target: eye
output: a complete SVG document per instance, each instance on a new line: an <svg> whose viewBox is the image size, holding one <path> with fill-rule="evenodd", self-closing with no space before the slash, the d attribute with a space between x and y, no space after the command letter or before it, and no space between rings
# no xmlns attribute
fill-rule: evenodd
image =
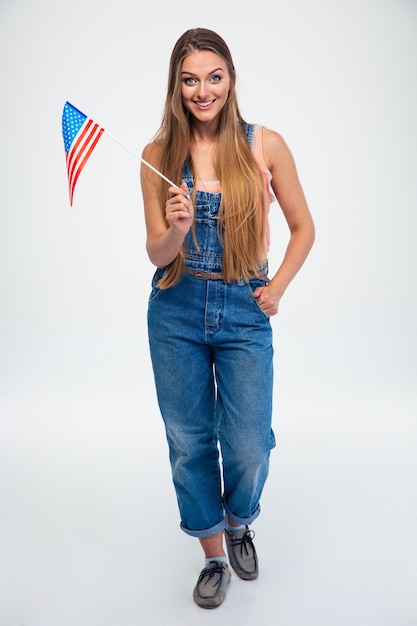
<svg viewBox="0 0 417 626"><path fill-rule="evenodd" d="M194 85L196 83L196 79L192 77L186 77L183 79L183 83L186 85Z"/></svg>
<svg viewBox="0 0 417 626"><path fill-rule="evenodd" d="M221 81L222 77L220 75L216 74L214 75L210 78L211 83L212 82L217 82Z"/></svg>

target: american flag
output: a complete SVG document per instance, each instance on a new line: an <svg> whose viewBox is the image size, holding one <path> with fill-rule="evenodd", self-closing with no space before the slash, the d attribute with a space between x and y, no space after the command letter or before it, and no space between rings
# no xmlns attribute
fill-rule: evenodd
<svg viewBox="0 0 417 626"><path fill-rule="evenodd" d="M87 161L104 131L104 129L68 102L64 106L62 118L62 130L66 159L69 188L70 205L72 206L74 191L78 178Z"/></svg>

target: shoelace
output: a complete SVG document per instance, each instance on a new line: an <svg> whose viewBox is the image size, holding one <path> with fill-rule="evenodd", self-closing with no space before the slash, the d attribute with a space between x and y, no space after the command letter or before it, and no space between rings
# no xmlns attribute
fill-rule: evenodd
<svg viewBox="0 0 417 626"><path fill-rule="evenodd" d="M207 581L203 584L208 584L215 575L219 573L219 580L213 584L216 586L220 585L223 577L224 572L224 568L222 564L217 562L211 562L216 564L210 567L208 566L201 571L197 584L200 584L203 580L203 579L207 577Z"/></svg>
<svg viewBox="0 0 417 626"><path fill-rule="evenodd" d="M255 548L253 544L253 540L255 536L255 532L252 530L247 530L244 535L240 538L236 539L232 539L231 543L233 547L240 545L240 549L242 556L245 551L247 556L249 556L248 543L251 548L253 552L256 552Z"/></svg>

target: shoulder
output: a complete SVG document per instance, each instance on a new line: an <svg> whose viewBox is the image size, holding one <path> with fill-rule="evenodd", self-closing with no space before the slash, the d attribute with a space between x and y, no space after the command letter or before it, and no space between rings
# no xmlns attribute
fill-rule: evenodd
<svg viewBox="0 0 417 626"><path fill-rule="evenodd" d="M265 127L263 127L262 137L263 149L265 161L269 169L273 171L278 165L282 166L293 162L292 154L285 140L281 134L275 131Z"/></svg>
<svg viewBox="0 0 417 626"><path fill-rule="evenodd" d="M162 147L159 141L158 140L152 141L145 146L142 152L141 158L142 160L140 166L141 180L143 185L148 184L156 185L160 184L160 180L155 175L153 170L154 168L159 169L162 167ZM150 167L147 167L149 163Z"/></svg>
<svg viewBox="0 0 417 626"><path fill-rule="evenodd" d="M146 160L151 160L159 162L160 157L162 152L162 148L161 144L157 139L147 144L144 148L142 152L142 157Z"/></svg>
<svg viewBox="0 0 417 626"><path fill-rule="evenodd" d="M275 131L265 127L263 127L263 133L262 131L263 140L263 144L265 155L272 156L278 154L284 154L288 151L288 147L282 135Z"/></svg>

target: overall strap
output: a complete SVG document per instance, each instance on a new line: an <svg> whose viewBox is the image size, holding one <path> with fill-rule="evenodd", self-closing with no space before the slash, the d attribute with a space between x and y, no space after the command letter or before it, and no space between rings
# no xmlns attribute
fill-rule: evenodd
<svg viewBox="0 0 417 626"><path fill-rule="evenodd" d="M255 125L253 124L244 123L244 128L249 145L251 146L253 141L254 133L255 129Z"/></svg>
<svg viewBox="0 0 417 626"><path fill-rule="evenodd" d="M190 192L191 193L192 193L194 185L193 177L191 171L190 165L188 159L186 159L183 164L181 174L181 182L185 182L187 185Z"/></svg>

